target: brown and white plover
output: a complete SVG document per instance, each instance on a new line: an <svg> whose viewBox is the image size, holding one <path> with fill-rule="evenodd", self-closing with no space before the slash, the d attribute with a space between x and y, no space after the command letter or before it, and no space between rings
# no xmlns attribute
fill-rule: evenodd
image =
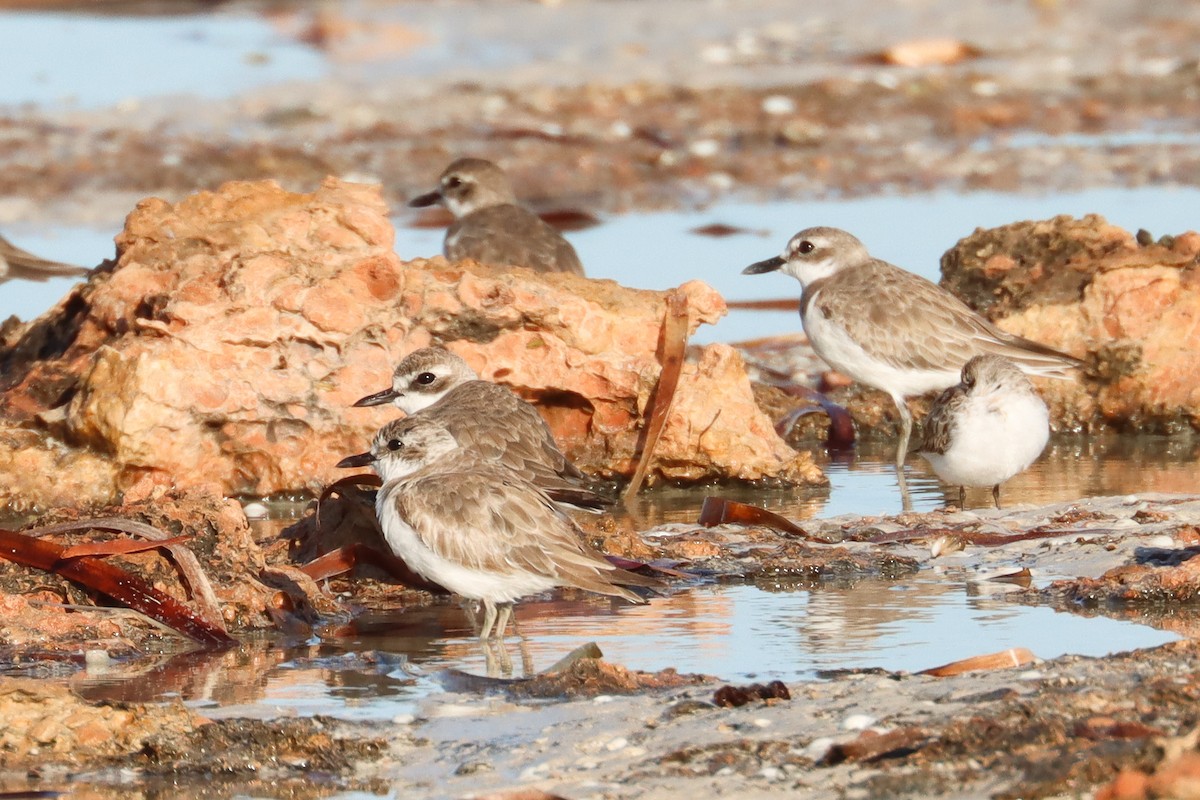
<svg viewBox="0 0 1200 800"><path fill-rule="evenodd" d="M1083 365L1079 359L1033 341L1000 330L946 290L921 277L872 256L858 239L841 229L814 226L793 235L782 255L746 266L742 274L759 274L779 270L799 280L803 287L799 308L803 326L815 352L835 369L864 384L890 394L901 417L901 435L896 454L896 467L902 467L912 429L912 418L905 399L948 388L958 382L963 367L974 355L993 354L1007 357L1026 373L1067 379L1070 370Z"/></svg>
<svg viewBox="0 0 1200 800"><path fill-rule="evenodd" d="M423 413L386 424L375 436L369 451L341 460L339 467L372 466L384 483L376 496L376 512L385 538L392 551L418 574L463 597L481 602L484 610L480 639L502 638L514 603L522 597L557 587L574 587L639 603L646 602L624 586L660 587L659 581L620 569L583 543L581 532L545 492L516 473L463 447L440 421Z"/></svg>
<svg viewBox="0 0 1200 800"><path fill-rule="evenodd" d="M481 379L462 358L439 346L417 349L400 361L394 372L391 387L358 400L354 406L371 406L392 403L407 414L423 414L435 418L467 449L486 459L495 460L545 490L557 501L588 510L598 510L609 503L588 487L586 476L560 451L548 426L536 409L504 386Z"/></svg>
<svg viewBox="0 0 1200 800"><path fill-rule="evenodd" d="M555 229L517 201L506 175L500 167L489 161L477 158L460 158L449 165L440 176L438 188L411 200L409 206L420 207L441 203L455 216L455 221L447 230L443 246L446 257L452 260L473 259L489 265L526 267L541 272L566 272L583 276L584 270L573 246Z"/></svg>

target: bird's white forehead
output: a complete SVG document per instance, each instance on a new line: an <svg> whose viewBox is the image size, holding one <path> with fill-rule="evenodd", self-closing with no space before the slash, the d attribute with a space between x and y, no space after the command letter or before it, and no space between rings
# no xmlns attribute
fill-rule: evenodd
<svg viewBox="0 0 1200 800"><path fill-rule="evenodd" d="M395 377L405 380L410 380L423 373L430 373L439 378L452 377L456 372L454 366L446 362L438 363L434 362L415 365L410 368L397 372ZM416 385L411 388L421 390L434 388L431 386Z"/></svg>

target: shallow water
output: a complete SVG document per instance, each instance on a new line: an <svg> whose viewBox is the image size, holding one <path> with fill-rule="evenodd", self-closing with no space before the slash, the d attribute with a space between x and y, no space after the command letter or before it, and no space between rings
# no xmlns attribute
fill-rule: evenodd
<svg viewBox="0 0 1200 800"><path fill-rule="evenodd" d="M1028 469L1002 486L1002 506L1043 505L1085 498L1150 492L1193 493L1200 489L1196 466L1200 453L1200 441L1193 437L1135 436L1086 437L1063 435L1053 437L1043 455ZM904 510L892 462L895 444L885 440L861 441L853 454L832 458L821 448L814 449L815 458L830 480L829 488L797 490L712 489L713 494L759 505L794 520L852 515L896 514ZM699 507L698 491L664 488L645 494L632 507L639 528L668 522L695 523ZM941 484L923 459L913 456L906 463L906 482L914 512L931 511L959 501L957 488ZM990 489L968 490L968 508L992 507Z"/></svg>
<svg viewBox="0 0 1200 800"><path fill-rule="evenodd" d="M505 650L518 675L526 654L533 669L544 669L578 645L596 640L609 659L633 668L707 673L731 681L808 678L821 669L877 667L914 670L1012 646L1028 647L1045 659L1067 652L1092 655L1159 644L1175 637L1146 626L1008 604L968 577L922 574L921 578L768 592L751 586L696 586L640 607L594 598L541 597L520 605L517 616L528 643L525 655L514 641ZM593 276L661 289L698 276L733 298L796 296L799 287L791 280L746 278L738 274L743 265L779 251L795 227L832 223L859 232L876 253L935 278L939 253L975 227L1064 213L1099 212L1130 229L1145 225L1157 234L1196 228L1190 210L1200 206L1200 190L1100 190L1050 198L987 194L904 197L770 205L725 204L698 212L633 214L609 219L596 228L571 234ZM490 665L459 606L444 602L431 607L369 616L300 644L264 639L219 657L186 656L154 666L118 664L115 674L77 676L72 685L95 696L164 698L177 695L214 715L332 714L355 718L385 719L412 711L417 700L442 691L436 673L448 667L483 673ZM1004 486L1004 504L1038 504L1140 492L1194 492L1200 444L1192 438L1116 437L1056 437L1036 465ZM888 441L866 441L847 460L816 453L832 484L828 489L797 491L711 490L798 519L854 514L890 514L902 509ZM112 253L111 232L7 231L20 245L52 258L91 264ZM705 491L659 489L632 505L638 527L695 520ZM700 341L729 340L796 330L795 314L743 312L698 335ZM31 316L56 300L70 280L48 285L9 282L0 300L0 315ZM907 480L915 511L933 510L956 498L956 491L943 488L921 460L908 461ZM443 232L400 226L396 248L404 257L438 252ZM712 221L763 231L715 239L688 232ZM974 507L991 503L986 491L968 496Z"/></svg>
<svg viewBox="0 0 1200 800"><path fill-rule="evenodd" d="M0 83L0 106L35 104L46 107L91 109L112 106L131 112L150 97L169 95L190 95L200 97L229 97L250 89L290 80L316 80L326 72L325 58L318 52L282 35L261 17L237 13L216 13L158 17L3 11L0 15L0 48L5 54L5 80Z"/></svg>
<svg viewBox="0 0 1200 800"><path fill-rule="evenodd" d="M642 212L609 218L601 225L568 234L591 278L610 278L637 288L666 289L694 279L705 280L729 300L799 298L800 284L784 275L744 276L739 273L746 265L781 253L790 237L803 228L822 225L844 228L860 238L872 254L935 281L940 280L940 258L945 251L974 230L1065 214L1078 217L1095 213L1132 232L1144 227L1156 236L1200 229L1200 188L1148 187L1135 189L1098 189L1048 196L987 193L956 194L947 192L922 195L772 203L722 203L700 211ZM798 313L733 311L715 326L703 326L693 339L699 343L730 342L799 331ZM406 258L440 253L443 231L405 227L411 216L398 216L396 251ZM747 233L717 238L689 232L713 222L744 228Z"/></svg>
<svg viewBox="0 0 1200 800"><path fill-rule="evenodd" d="M536 598L518 605L516 614L523 640L510 636L503 648L487 648L474 639L465 611L449 599L428 607L362 617L350 625L330 628L308 642L287 645L260 639L230 653L213 656L182 656L148 665L118 665L74 677L72 687L84 697L128 700L181 699L210 717L267 717L322 714L357 720L386 720L416 711L416 702L444 691L442 670L451 668L483 675L509 665L515 677L548 667L584 642L596 642L607 659L633 669L660 670L669 667L735 682L812 679L821 670L873 668L914 671L1012 647L1027 647L1043 659L1070 653L1095 656L1173 641L1176 635L1129 622L1083 617L1042 608L1014 605L994 596L1005 587L958 576L935 575L902 581L867 580L853 586L764 590L751 586L696 586L641 606L594 598Z"/></svg>
<svg viewBox="0 0 1200 800"><path fill-rule="evenodd" d="M800 202L760 203L725 202L702 210L632 213L608 218L595 227L566 234L575 245L591 277L614 280L635 288L666 289L694 279L705 280L729 299L799 298L800 286L786 275L742 276L739 271L748 264L780 253L790 236L803 227L825 224L844 228L859 236L874 254L935 281L940 278L940 255L977 227L989 227L1062 214L1081 216L1094 212L1131 231L1146 227L1156 236L1200 229L1200 188L1148 187L1135 189L1098 189L1048 196L990 193L917 195ZM113 238L124 221L114 218L110 229L10 226L3 233L20 246L47 258L90 266L114 255ZM730 342L799 331L797 313L734 311L714 326L702 326L694 338L697 343ZM11 280L0 295L0 320L12 314L28 320L52 306L73 283L71 279L58 279L42 284ZM407 213L396 216L396 250L404 259L440 254L443 230L409 227L415 217ZM690 232L713 222L745 228L746 233L716 238Z"/></svg>

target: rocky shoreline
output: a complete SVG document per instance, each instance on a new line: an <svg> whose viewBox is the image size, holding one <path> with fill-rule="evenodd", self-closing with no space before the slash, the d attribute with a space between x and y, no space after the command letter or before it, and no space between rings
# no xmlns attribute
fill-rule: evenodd
<svg viewBox="0 0 1200 800"><path fill-rule="evenodd" d="M443 4L221 4L323 54L325 76L214 99L134 97L114 108L27 105L0 109L0 224L123 226L115 255L44 316L0 328L0 499L29 525L59 525L45 546L2 531L34 565L0 560L0 792L52 792L90 798L169 795L307 797L382 795L518 798L825 797L1186 797L1197 770L1198 651L1193 639L1105 658L1012 656L1012 664L944 677L865 670L743 691L707 675L643 674L591 657L515 685L453 676L412 714L370 724L315 717L256 719L184 702L215 660L245 676L247 705L261 698L261 665L249 639L319 639L323 628L371 610L429 605L431 596L364 562L351 575L318 580L299 565L341 546L379 545L370 499L350 486L326 495L338 458L357 451L388 413L349 407L387 377L401 353L437 340L541 406L565 450L594 476L620 481L634 471L640 431L663 366L658 353L666 314L682 299L689 331L724 314L725 300L698 280L668 294L394 254L390 215L452 158L468 153L499 160L535 208L599 213L699 206L720 199L832 198L945 191L1027 192L1197 183L1200 4L1171 0L1148 11L1114 0L970 5L941 0L899 13L877 0L855 0L799 19L789 0L526 3L458 1L456 26L443 25ZM1007 601L1134 620L1192 638L1200 589L1200 501L1193 494L1097 497L1049 506L793 521L787 526L674 524L643 531L621 517L585 524L591 544L654 569L763 586L952 573ZM945 255L943 283L1006 329L1086 358L1081 380L1043 384L1058 431L1162 433L1193 441L1200 426L1196 320L1200 319L1200 235L1186 231L1129 232L1090 217L1021 221L969 235ZM692 348L652 469L652 483L822 483L810 451L827 439L830 413L806 413L780 434L773 423L813 407L818 389L868 437L892 436L892 403L826 372L791 341ZM148 596L185 604L181 629L210 643L206 653L71 578L104 556ZM179 675L179 700L88 698L74 678L110 668L113 684L147 686L161 655ZM234 494L322 498L283 535L257 536ZM431 42L452 55L442 72L414 77L403 60ZM515 43L516 62L474 60L473 35ZM129 545L111 520L164 541ZM931 48L934 29L954 47Z"/></svg>

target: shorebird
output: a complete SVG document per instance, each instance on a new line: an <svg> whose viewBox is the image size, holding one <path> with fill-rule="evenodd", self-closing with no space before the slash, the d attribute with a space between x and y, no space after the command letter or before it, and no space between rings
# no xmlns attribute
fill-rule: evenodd
<svg viewBox="0 0 1200 800"><path fill-rule="evenodd" d="M502 639L515 602L525 596L561 586L578 588L639 603L646 602L624 586L661 587L661 582L620 569L583 543L581 531L545 492L516 473L463 447L443 424L428 414L418 414L386 424L376 435L368 452L342 459L338 467L372 466L383 482L376 498L376 511L385 538L393 553L419 574L460 596L480 602L485 610L479 639Z"/></svg>
<svg viewBox="0 0 1200 800"><path fill-rule="evenodd" d="M759 274L779 270L799 280L803 287L800 305L802 323L815 352L833 368L866 385L890 394L901 417L901 435L896 454L896 469L902 468L912 430L912 418L905 399L955 385L966 362L975 355L991 353L1009 358L1025 373L1067 379L1070 369L1082 366L1081 360L1038 343L1000 330L943 288L919 276L871 256L860 240L840 229L814 226L793 235L782 255L746 266L742 274Z"/></svg>
<svg viewBox="0 0 1200 800"><path fill-rule="evenodd" d="M1049 437L1049 417L1047 406L1037 394L1028 378L1007 358L996 355L974 356L963 368L960 383L944 391L934 403L925 421L924 434L916 451L928 461L941 480L959 486L959 508L965 508L966 487L991 487L996 508L1000 508L1000 484L1032 465L1043 450Z"/></svg>
<svg viewBox="0 0 1200 800"><path fill-rule="evenodd" d="M21 279L43 281L53 277L85 275L89 272L87 268L44 259L18 247L0 235L0 282L11 279Z"/></svg>
<svg viewBox="0 0 1200 800"><path fill-rule="evenodd" d="M564 272L583 275L584 270L572 245L555 229L518 202L502 169L491 161L475 158L461 158L451 163L440 176L438 188L409 201L411 207L426 207L441 202L457 219L447 230L443 246L446 257L452 260L471 259L492 265L525 267L541 272Z"/></svg>
<svg viewBox="0 0 1200 800"><path fill-rule="evenodd" d="M561 453L548 426L537 410L506 387L481 379L462 358L440 347L427 347L415 351L404 358L394 370L392 387L360 399L354 405L358 407L381 405L390 402L409 415L422 414L438 420L463 447L486 459L494 460L540 487L558 502L595 512L609 503L587 487L585 475Z"/></svg>

